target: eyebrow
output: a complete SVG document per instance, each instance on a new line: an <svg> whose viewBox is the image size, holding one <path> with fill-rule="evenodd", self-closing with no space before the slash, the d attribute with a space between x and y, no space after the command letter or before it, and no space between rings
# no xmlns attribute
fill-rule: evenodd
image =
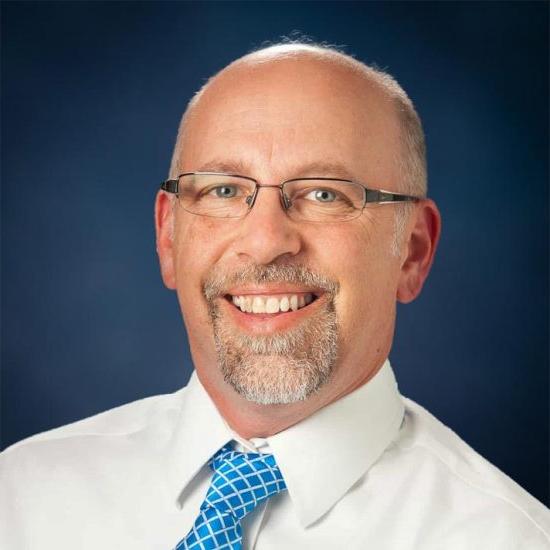
<svg viewBox="0 0 550 550"><path fill-rule="evenodd" d="M234 161L212 160L200 166L198 170L200 172L215 172L228 173L242 175L246 175L247 169L246 163L239 161Z"/></svg>
<svg viewBox="0 0 550 550"><path fill-rule="evenodd" d="M331 177L352 180L356 179L352 173L342 164L335 162L318 161L305 164L300 166L296 169L291 171L291 175L288 179L293 179L319 176L320 177ZM198 172L217 172L248 176L252 171L247 163L239 160L232 161L216 160L212 160L200 166Z"/></svg>

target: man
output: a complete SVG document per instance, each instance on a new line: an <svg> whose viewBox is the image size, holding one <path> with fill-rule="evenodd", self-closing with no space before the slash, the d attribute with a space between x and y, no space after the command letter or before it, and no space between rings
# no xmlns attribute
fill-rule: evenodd
<svg viewBox="0 0 550 550"><path fill-rule="evenodd" d="M264 550L279 548L474 549L550 549L550 519L548 511L419 406L399 395L388 358L394 331L396 301L409 302L419 294L432 263L441 227L437 207L426 195L424 141L420 121L404 90L390 77L330 48L294 44L273 46L238 59L210 80L190 103L181 124L169 175L155 201L157 246L164 283L178 294L196 371L186 388L172 395L149 398L21 442L2 454L1 548L242 548Z"/></svg>

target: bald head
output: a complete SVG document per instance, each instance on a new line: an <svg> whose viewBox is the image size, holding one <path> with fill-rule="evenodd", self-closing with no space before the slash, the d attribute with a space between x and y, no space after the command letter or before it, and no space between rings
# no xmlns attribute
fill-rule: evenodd
<svg viewBox="0 0 550 550"><path fill-rule="evenodd" d="M237 59L209 80L189 103L182 119L170 170L171 178L184 170L185 159L191 157L189 147L193 146L193 137L199 119L204 130L204 118L208 119L207 128L216 127L216 117L233 116L235 125L243 123L237 112L244 109L242 104L235 109L235 99L248 93L249 109L266 108L266 102L273 104L279 99L289 105L288 116L300 116L299 109L308 110L310 118L315 119L315 109L327 111L332 105L332 111L341 121L335 120L330 131L345 123L363 125L362 131L372 147L374 131L381 149L390 147L393 152L396 172L392 176L399 191L422 196L426 194L426 171L424 137L419 117L406 93L391 76L332 48L307 44L280 44L259 50ZM232 113L224 108L234 105ZM320 127L317 132L327 131Z"/></svg>

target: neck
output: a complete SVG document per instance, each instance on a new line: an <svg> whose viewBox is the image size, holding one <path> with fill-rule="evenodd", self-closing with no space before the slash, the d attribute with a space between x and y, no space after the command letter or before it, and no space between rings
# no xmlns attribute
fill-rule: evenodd
<svg viewBox="0 0 550 550"><path fill-rule="evenodd" d="M298 423L329 403L320 400L317 395L310 398L303 402L286 404L270 405L261 405L246 400L232 390L233 394L229 400L227 395L218 395L205 387L223 417L231 428L243 438L248 439L255 437L268 437L276 434Z"/></svg>
<svg viewBox="0 0 550 550"><path fill-rule="evenodd" d="M197 369L197 374L201 382L220 413L233 431L246 439L272 436L298 423L326 406L350 393L367 382L376 374L383 363L383 360L376 368L369 372L362 378L349 385L339 384L337 375L326 385L306 400L290 404L262 405L248 401L241 396L223 380L214 381L202 376Z"/></svg>

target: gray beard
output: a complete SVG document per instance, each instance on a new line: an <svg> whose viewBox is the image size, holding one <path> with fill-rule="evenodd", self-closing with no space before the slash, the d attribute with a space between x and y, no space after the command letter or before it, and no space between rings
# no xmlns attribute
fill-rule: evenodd
<svg viewBox="0 0 550 550"><path fill-rule="evenodd" d="M265 405L294 403L306 399L321 388L330 378L335 366L338 353L338 332L334 298L337 286L311 274L299 266L255 266L239 276L238 280L242 281L254 275L253 280L258 282L281 281L303 283L321 287L327 290L325 306L312 316L305 319L295 328L284 332L267 336L250 336L239 331L230 323L224 319L214 296L219 296L219 286L211 282L205 285L205 295L209 304L209 311L212 322L219 366L225 380L243 397L252 402Z"/></svg>

